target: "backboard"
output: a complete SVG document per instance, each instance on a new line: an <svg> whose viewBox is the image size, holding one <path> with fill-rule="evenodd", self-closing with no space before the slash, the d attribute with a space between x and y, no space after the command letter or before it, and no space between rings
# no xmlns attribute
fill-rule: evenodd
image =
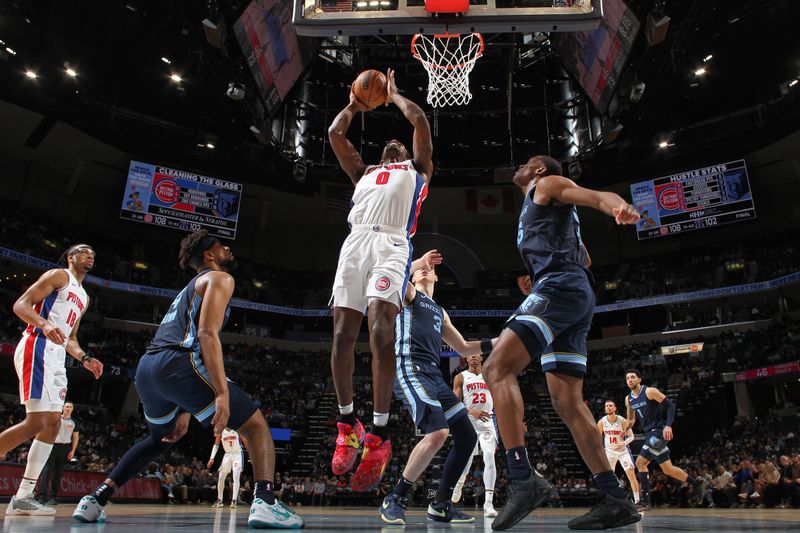
<svg viewBox="0 0 800 533"><path fill-rule="evenodd" d="M602 18L602 0L469 0L469 10L463 14L433 14L426 11L425 0L294 0L293 23L298 35L322 37L340 35L400 35L449 33L453 34L479 32L494 33L567 32L589 30L598 27Z"/></svg>

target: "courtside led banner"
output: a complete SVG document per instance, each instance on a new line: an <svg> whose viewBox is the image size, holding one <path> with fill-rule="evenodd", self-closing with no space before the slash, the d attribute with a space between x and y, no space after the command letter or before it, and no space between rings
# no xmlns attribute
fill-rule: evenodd
<svg viewBox="0 0 800 533"><path fill-rule="evenodd" d="M186 231L205 229L212 235L229 239L235 238L242 193L242 184L201 175L168 167L135 161L131 161L120 213L120 218Z"/></svg>

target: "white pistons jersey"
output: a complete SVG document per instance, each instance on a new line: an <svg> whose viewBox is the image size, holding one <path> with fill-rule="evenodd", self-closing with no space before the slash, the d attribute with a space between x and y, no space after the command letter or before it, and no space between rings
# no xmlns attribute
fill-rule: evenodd
<svg viewBox="0 0 800 533"><path fill-rule="evenodd" d="M617 416L615 422L612 423L606 415L601 419L604 436L604 447L611 450L624 450L626 447L626 437L633 434L631 430L623 431L623 425L624 418Z"/></svg>
<svg viewBox="0 0 800 533"><path fill-rule="evenodd" d="M53 292L33 308L37 313L46 320L58 327L65 337L69 337L77 321L85 311L88 300L86 292L69 270L65 270L69 279L65 286ZM25 331L26 334L41 333L39 329L29 324Z"/></svg>
<svg viewBox="0 0 800 533"><path fill-rule="evenodd" d="M484 410L492 414L493 410L493 400L490 392L481 374L475 374L467 370L461 373L463 378L462 389L462 395L464 403L468 409Z"/></svg>
<svg viewBox="0 0 800 533"><path fill-rule="evenodd" d="M422 203L427 195L427 186L421 175L416 171L411 160L401 162L387 163L367 167L364 174L356 185L352 200L353 205L347 220L351 227L362 225L374 225L404 230L409 238L415 233L417 219Z"/></svg>
<svg viewBox="0 0 800 533"><path fill-rule="evenodd" d="M241 453L242 449L240 444L238 432L227 428L223 430L221 437L221 442L225 453Z"/></svg>

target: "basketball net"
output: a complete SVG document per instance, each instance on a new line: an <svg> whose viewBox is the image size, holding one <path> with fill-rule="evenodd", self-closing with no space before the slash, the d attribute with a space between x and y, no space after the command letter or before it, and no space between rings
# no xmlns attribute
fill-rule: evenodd
<svg viewBox="0 0 800 533"><path fill-rule="evenodd" d="M454 105L464 105L473 98L469 88L469 75L478 59L483 55L484 43L481 33L464 34L437 34L430 37L423 34L415 34L411 42L412 55L421 62L428 74L429 82L426 100L433 108Z"/></svg>

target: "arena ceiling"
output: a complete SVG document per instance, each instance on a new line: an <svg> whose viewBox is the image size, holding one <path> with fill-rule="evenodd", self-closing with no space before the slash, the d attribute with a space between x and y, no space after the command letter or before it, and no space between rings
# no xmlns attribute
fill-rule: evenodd
<svg viewBox="0 0 800 533"><path fill-rule="evenodd" d="M327 61L315 51L303 76L272 118L267 116L231 27L248 3L240 0L157 2L138 0L10 0L0 5L0 98L43 113L50 122L64 120L143 160L167 162L218 175L308 193L316 192L320 181L343 180L325 140L326 125L346 101L348 84L362 68L397 69L398 84L413 100L424 101L425 74L408 53L408 38L361 38L347 45L353 65ZM614 142L583 144L576 159L595 185L644 177L651 173L740 156L798 128L800 84L790 85L800 74L800 44L794 24L800 17L800 5L792 0L742 1L643 0L627 2L642 20L655 8L672 18L666 41L651 48L640 35L631 53L616 109L603 119L606 132L619 123L623 130ZM505 169L524 160L533 152L560 152L560 137L553 125L553 112L590 107L581 97L567 102L546 96L548 83L563 75L559 59L545 43L525 45L521 36L488 35L489 47L472 75L473 100L469 106L430 114L436 133L437 186L493 184ZM388 135L408 136L407 128L395 112L384 109L367 115L363 132L355 123L352 137L367 159L374 159ZM222 48L211 45L200 21L221 19L229 31ZM299 161L293 137L297 120L306 120L303 157ZM236 102L225 95L231 80L243 84L248 97ZM645 89L638 102L629 101L632 86L643 82ZM292 175L298 161L306 169L305 182L298 182ZM513 101L511 123L508 114L509 79Z"/></svg>

